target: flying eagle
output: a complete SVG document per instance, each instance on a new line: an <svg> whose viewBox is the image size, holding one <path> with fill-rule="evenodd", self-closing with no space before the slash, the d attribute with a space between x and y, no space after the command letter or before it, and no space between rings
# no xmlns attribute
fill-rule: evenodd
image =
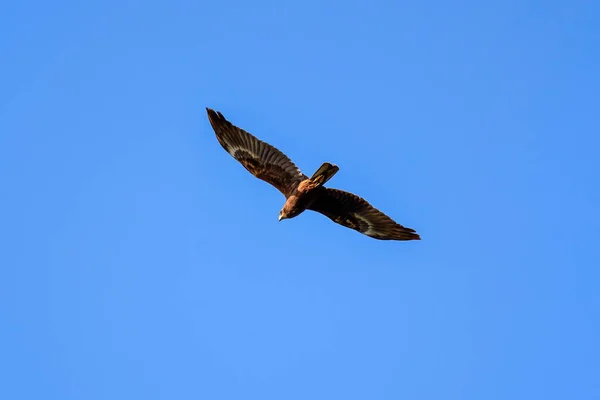
<svg viewBox="0 0 600 400"><path fill-rule="evenodd" d="M286 201L279 214L279 221L296 217L307 209L321 213L337 223L379 240L420 240L420 236L413 229L402 226L358 196L338 189L327 188L323 185L337 173L339 169L336 165L326 162L309 178L283 153L271 145L260 140L251 134L228 121L221 113L207 108L208 118L219 142L225 150L245 167L254 176L276 187L285 196Z"/></svg>

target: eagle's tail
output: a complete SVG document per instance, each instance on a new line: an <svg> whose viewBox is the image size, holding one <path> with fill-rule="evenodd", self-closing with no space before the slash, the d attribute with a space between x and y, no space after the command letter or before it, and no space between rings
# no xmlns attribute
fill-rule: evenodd
<svg viewBox="0 0 600 400"><path fill-rule="evenodd" d="M328 162L324 162L321 166L313 175L310 179L316 186L316 187L320 186L324 184L329 180L339 171L339 167Z"/></svg>

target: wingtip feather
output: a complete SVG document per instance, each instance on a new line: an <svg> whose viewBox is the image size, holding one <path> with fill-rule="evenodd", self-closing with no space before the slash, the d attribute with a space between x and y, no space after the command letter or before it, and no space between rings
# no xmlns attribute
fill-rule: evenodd
<svg viewBox="0 0 600 400"><path fill-rule="evenodd" d="M214 110L208 107L206 107L207 114L210 120L211 119L218 119L218 113Z"/></svg>
<svg viewBox="0 0 600 400"><path fill-rule="evenodd" d="M224 125L229 125L230 123L223 115L220 111L216 111L208 107L206 107L206 109L209 121L213 127L217 127L215 126L226 124Z"/></svg>
<svg viewBox="0 0 600 400"><path fill-rule="evenodd" d="M398 231L397 229L395 236L397 240L421 240L420 236L414 229L402 226Z"/></svg>
<svg viewBox="0 0 600 400"><path fill-rule="evenodd" d="M415 230L411 230L413 231L409 233L410 240L421 240L420 234L416 233L416 231Z"/></svg>

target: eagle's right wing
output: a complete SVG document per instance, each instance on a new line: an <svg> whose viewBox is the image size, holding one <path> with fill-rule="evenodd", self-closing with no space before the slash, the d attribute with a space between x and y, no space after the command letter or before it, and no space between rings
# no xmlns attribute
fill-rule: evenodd
<svg viewBox="0 0 600 400"><path fill-rule="evenodd" d="M287 198L294 190L301 181L307 178L287 156L271 145L258 139L251 134L233 125L219 112L207 108L208 118L219 142L225 150L237 160L251 173L258 178L269 183L277 188Z"/></svg>
<svg viewBox="0 0 600 400"><path fill-rule="evenodd" d="M391 218L372 206L365 200L351 193L336 189L326 188L322 188L317 199L308 208L325 215L333 221L344 226L376 239L385 240L420 240L420 237L414 229L405 227L395 222Z"/></svg>

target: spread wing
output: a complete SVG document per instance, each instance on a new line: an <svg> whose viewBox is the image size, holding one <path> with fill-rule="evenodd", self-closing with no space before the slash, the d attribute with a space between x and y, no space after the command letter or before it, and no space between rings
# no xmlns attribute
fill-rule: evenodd
<svg viewBox="0 0 600 400"><path fill-rule="evenodd" d="M301 181L307 178L287 156L271 145L258 139L254 136L229 122L220 112L207 108L208 118L219 142L225 150L237 160L252 174L258 178L269 183L277 188L287 198L294 190Z"/></svg>
<svg viewBox="0 0 600 400"><path fill-rule="evenodd" d="M335 222L344 226L355 230L373 238L383 240L420 240L420 236L413 229L402 226L380 211L372 206L365 200L353 194L340 190L328 188L323 188L321 192L309 209L323 214Z"/></svg>

